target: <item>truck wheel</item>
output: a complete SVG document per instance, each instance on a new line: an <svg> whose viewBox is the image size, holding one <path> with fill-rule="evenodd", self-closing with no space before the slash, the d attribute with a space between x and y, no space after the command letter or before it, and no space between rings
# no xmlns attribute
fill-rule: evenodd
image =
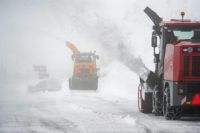
<svg viewBox="0 0 200 133"><path fill-rule="evenodd" d="M94 77L90 79L88 88L92 89L93 90L97 90L98 86L98 77Z"/></svg>
<svg viewBox="0 0 200 133"><path fill-rule="evenodd" d="M156 90L155 90L153 94L153 112L156 116L160 116L163 115L162 102L162 93L160 91Z"/></svg>
<svg viewBox="0 0 200 133"><path fill-rule="evenodd" d="M163 111L165 119L169 120L173 120L180 119L182 111L181 107L171 106L170 103L170 89L171 88L167 87L164 92L163 107Z"/></svg>
<svg viewBox="0 0 200 133"><path fill-rule="evenodd" d="M93 89L96 90L98 89L98 78L95 78L93 86Z"/></svg>
<svg viewBox="0 0 200 133"><path fill-rule="evenodd" d="M145 113L152 113L152 93L150 92L144 92L144 88L143 84L140 84L138 87L138 107L140 112Z"/></svg>
<svg viewBox="0 0 200 133"><path fill-rule="evenodd" d="M72 89L72 79L70 77L69 82L69 89Z"/></svg>
<svg viewBox="0 0 200 133"><path fill-rule="evenodd" d="M70 85L71 89L70 87L71 90L77 89L77 80L76 79L72 77L71 79L70 77Z"/></svg>

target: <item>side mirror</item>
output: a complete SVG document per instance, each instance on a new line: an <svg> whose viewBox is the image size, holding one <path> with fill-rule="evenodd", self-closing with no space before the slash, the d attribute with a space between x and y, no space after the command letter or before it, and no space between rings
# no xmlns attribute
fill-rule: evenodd
<svg viewBox="0 0 200 133"><path fill-rule="evenodd" d="M153 31L152 34L151 44L153 48L157 47L157 36L155 31Z"/></svg>

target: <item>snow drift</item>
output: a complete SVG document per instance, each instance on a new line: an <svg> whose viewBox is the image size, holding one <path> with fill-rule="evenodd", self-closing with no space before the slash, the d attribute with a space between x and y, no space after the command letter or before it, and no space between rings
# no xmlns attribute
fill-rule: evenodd
<svg viewBox="0 0 200 133"><path fill-rule="evenodd" d="M60 81L57 79L46 79L42 80L37 83L33 85L28 86L28 91L31 92L35 92L44 91L42 92L49 91L57 91L61 90L62 84L61 86L61 81Z"/></svg>

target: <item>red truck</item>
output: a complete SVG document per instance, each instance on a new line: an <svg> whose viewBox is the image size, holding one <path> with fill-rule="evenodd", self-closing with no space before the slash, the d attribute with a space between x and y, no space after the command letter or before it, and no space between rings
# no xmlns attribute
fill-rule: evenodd
<svg viewBox="0 0 200 133"><path fill-rule="evenodd" d="M200 21L193 21L184 19L185 12L181 12L182 19L172 19L169 21L165 21L161 18L152 10L147 6L144 11L150 18L154 23L152 35L152 39L151 44L154 50L154 56L155 70L154 72L150 71L146 76L146 78L140 76L140 84L138 88L138 99L139 111L146 113L153 113L156 115L164 115L165 119L172 120L179 119L183 116L191 115L195 115L195 116L200 114ZM155 49L159 49L157 53Z"/></svg>

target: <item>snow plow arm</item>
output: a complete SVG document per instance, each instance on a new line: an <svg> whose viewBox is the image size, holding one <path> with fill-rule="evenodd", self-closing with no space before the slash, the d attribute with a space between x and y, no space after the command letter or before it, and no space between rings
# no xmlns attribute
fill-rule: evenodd
<svg viewBox="0 0 200 133"><path fill-rule="evenodd" d="M66 42L66 47L68 47L73 53L74 54L79 54L80 52L74 44L70 42Z"/></svg>
<svg viewBox="0 0 200 133"><path fill-rule="evenodd" d="M140 82L144 83L145 81L147 83L151 90L152 89L158 84L158 81L159 79L155 73L149 70L147 72L143 73L139 76L140 78Z"/></svg>
<svg viewBox="0 0 200 133"><path fill-rule="evenodd" d="M153 28L159 36L160 35L161 35L160 27L159 24L161 23L162 19L163 18L159 17L159 15L151 9L148 7L147 6L144 10L144 11L147 15L152 21L154 24Z"/></svg>

